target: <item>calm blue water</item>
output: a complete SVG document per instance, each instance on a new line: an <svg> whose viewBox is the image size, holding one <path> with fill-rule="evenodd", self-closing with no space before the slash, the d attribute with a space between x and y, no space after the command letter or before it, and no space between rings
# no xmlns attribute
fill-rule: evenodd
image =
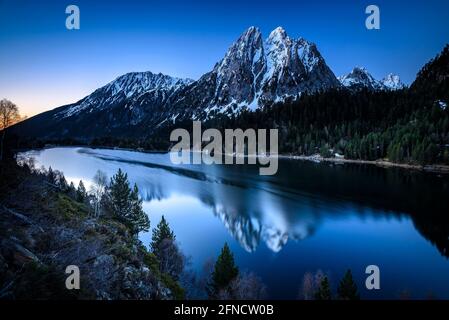
<svg viewBox="0 0 449 320"><path fill-rule="evenodd" d="M62 171L68 180L77 184L80 179L89 185L98 168L110 177L120 168L128 173L129 181L137 183L144 201L144 207L154 227L164 214L175 232L183 252L191 257L192 267L200 273L205 262L216 258L225 241L229 243L240 269L255 272L267 286L269 297L294 299L298 297L304 273L320 269L329 275L334 292L340 278L349 267L353 271L362 297L375 299L398 298L404 290L412 298L425 298L429 295L449 299L449 177L397 169L385 169L372 166L319 164L292 160L280 160L278 174L270 177L258 175L258 168L253 166L240 166L172 165L167 154L152 154L113 150L78 148L54 148L40 151L30 151L25 154L34 157L38 164ZM369 291L364 287L366 265L379 265L381 273L381 290ZM152 232L140 235L143 242L148 245Z"/></svg>

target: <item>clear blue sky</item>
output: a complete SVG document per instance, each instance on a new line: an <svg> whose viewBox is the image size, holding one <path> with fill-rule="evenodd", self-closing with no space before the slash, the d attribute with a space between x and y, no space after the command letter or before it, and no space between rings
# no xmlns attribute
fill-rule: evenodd
<svg viewBox="0 0 449 320"><path fill-rule="evenodd" d="M413 1L351 1L347 0L323 1L284 1L280 0L238 1L151 0L141 1L86 1L82 0L58 1L46 1L0 0L0 98L6 97L18 104L24 114L32 115L68 103L76 101L120 75L132 71L151 71L195 79L212 68L215 63L222 58L227 49L238 36L251 25L258 26L266 37L272 29L283 25L290 37L296 38L301 36L316 43L327 62L337 76L350 71L354 65L364 66L378 79L390 72L398 73L407 84L411 83L422 65L437 54L449 40L449 1L441 0ZM379 5L381 12L381 30L370 31L365 28L365 7L370 4ZM65 7L70 4L78 5L81 12L81 30L70 31L65 28Z"/></svg>

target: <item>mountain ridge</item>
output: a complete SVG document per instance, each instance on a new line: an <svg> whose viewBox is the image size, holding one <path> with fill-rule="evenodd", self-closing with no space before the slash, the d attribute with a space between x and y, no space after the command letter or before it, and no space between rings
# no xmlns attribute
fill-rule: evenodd
<svg viewBox="0 0 449 320"><path fill-rule="evenodd" d="M206 73L197 80L183 79L150 72L133 72L122 75L77 102L48 111L31 118L16 126L16 133L46 139L73 138L87 140L101 136L120 136L139 137L150 134L152 130L187 119L208 120L220 115L234 116L245 110L253 111L276 103L299 98L302 94L320 92L344 87L331 70L315 44L301 37L296 39L291 38L282 27L276 27L265 40L257 27L250 27L231 45L222 59L216 63L212 70Z"/></svg>

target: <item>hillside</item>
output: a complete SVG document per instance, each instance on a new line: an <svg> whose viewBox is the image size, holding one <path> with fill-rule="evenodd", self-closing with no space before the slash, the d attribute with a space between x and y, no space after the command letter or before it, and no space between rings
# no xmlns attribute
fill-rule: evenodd
<svg viewBox="0 0 449 320"><path fill-rule="evenodd" d="M176 283L160 273L154 256L137 240L130 233L126 226L116 220L105 217L98 219L92 217L85 203L77 201L69 192L61 190L59 186L49 183L48 176L43 173L32 173L27 165L20 167L12 160L0 162L0 299L170 299L178 297L180 290ZM79 266L81 283L80 290L67 290L65 286L66 277L65 270L68 265Z"/></svg>

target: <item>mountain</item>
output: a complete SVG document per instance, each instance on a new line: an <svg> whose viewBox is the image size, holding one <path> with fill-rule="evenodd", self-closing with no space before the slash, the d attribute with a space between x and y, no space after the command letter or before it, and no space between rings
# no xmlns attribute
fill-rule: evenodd
<svg viewBox="0 0 449 320"><path fill-rule="evenodd" d="M299 99L277 104L260 112L246 113L242 116L224 121L211 121L211 126L223 130L227 128L277 128L279 132L279 153L308 156L313 160L317 154L324 158L333 157L374 161L381 159L393 162L411 164L434 170L439 167L426 165L449 164L449 69L449 46L443 52L423 68L410 88L399 90L329 90L316 95L302 95ZM374 87L378 83L364 70L359 68L349 76L340 79L347 85L355 84L358 79L365 81L360 83Z"/></svg>
<svg viewBox="0 0 449 320"><path fill-rule="evenodd" d="M386 89L389 90L397 90L405 88L405 84L401 81L399 76L391 73L381 80L381 82Z"/></svg>
<svg viewBox="0 0 449 320"><path fill-rule="evenodd" d="M161 74L154 74L150 72L132 72L119 77L80 101L63 110L55 114L55 118L60 119L78 115L84 112L95 112L107 109L112 109L116 106L119 106L130 111L130 117L129 121L134 124L139 122L146 110L141 102L143 97L150 105L163 106L166 101L182 87L194 81L193 80L176 78Z"/></svg>
<svg viewBox="0 0 449 320"><path fill-rule="evenodd" d="M396 90L404 88L406 86L400 80L399 76L390 73L384 78L380 81L376 80L368 71L366 68L360 67L355 67L351 72L338 78L342 85L347 88L353 90L358 90L364 88L372 90Z"/></svg>
<svg viewBox="0 0 449 320"><path fill-rule="evenodd" d="M168 108L167 105L171 98L184 87L193 82L193 80L176 78L161 74L156 74L149 72L136 72L123 75L74 104L63 106L37 115L11 128L14 133L23 136L47 139L69 139L89 140L94 137L113 136L137 137L145 131L144 125L156 114L166 114Z"/></svg>
<svg viewBox="0 0 449 320"><path fill-rule="evenodd" d="M418 74L415 80L410 87L411 91L420 95L442 100L446 105L449 101L449 45L448 43L439 55L438 55L423 67Z"/></svg>
<svg viewBox="0 0 449 320"><path fill-rule="evenodd" d="M380 83L374 79L374 78L365 68L355 67L351 72L338 78L342 85L348 88L353 89L357 89L366 88L374 90L377 90L381 88Z"/></svg>
<svg viewBox="0 0 449 320"><path fill-rule="evenodd" d="M284 29L279 27L272 31L267 39L263 40L260 30L251 26L228 50L224 58L215 65L212 71L206 74L185 89L173 103L173 114L178 115L182 118L189 118L204 119L213 117L216 113L233 114L245 108L252 110L291 97L296 98L303 92L312 92L334 88L340 85L337 79L325 62L315 44L301 38L296 40L289 37Z"/></svg>
<svg viewBox="0 0 449 320"><path fill-rule="evenodd" d="M136 72L123 75L79 101L35 116L11 128L18 135L49 140L73 139L87 141L101 137L132 138L145 139L161 128L169 127L177 122L193 119L205 120L212 119L220 115L236 115L245 110L254 110L277 103L298 99L304 93L323 92L343 87L356 88L366 87L376 90L394 89L402 86L398 76L388 75L383 82L377 81L364 69L356 68L349 74L338 79L327 65L316 45L303 38L294 39L289 37L284 29L280 27L274 29L265 40L257 27L250 27L231 45L223 58L208 72L195 81L188 79L181 79L149 72Z"/></svg>

